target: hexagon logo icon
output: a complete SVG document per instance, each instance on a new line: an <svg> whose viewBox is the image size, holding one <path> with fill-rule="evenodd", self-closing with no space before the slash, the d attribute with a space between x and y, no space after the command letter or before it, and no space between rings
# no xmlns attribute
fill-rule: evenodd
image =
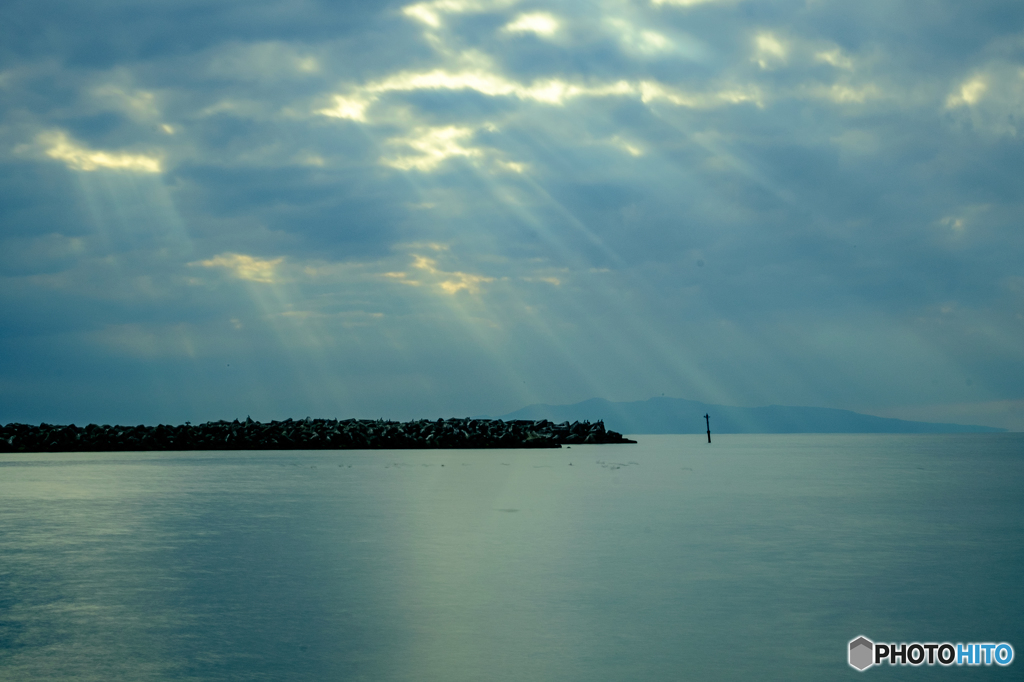
<svg viewBox="0 0 1024 682"><path fill-rule="evenodd" d="M860 635L859 637L849 642L849 650L848 659L849 665L860 671L862 671L873 665L873 651L874 645L872 641Z"/></svg>

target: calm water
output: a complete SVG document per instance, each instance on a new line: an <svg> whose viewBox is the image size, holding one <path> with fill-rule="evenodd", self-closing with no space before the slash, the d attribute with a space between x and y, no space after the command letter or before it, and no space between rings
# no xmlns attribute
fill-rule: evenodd
<svg viewBox="0 0 1024 682"><path fill-rule="evenodd" d="M555 451L403 451L0 455L0 679L137 680L581 680L635 680L1024 679L1024 433L947 436L718 436L710 447L695 436L641 436L639 445L574 447ZM861 633L876 641L1008 641L1018 657L1008 668L873 668L861 674L846 666L846 642Z"/></svg>

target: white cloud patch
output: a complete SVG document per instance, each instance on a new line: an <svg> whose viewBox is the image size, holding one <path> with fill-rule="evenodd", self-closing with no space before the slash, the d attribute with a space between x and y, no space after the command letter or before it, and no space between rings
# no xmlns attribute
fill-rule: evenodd
<svg viewBox="0 0 1024 682"><path fill-rule="evenodd" d="M708 4L726 4L737 0L652 0L652 4L656 6L664 5L684 7L691 7Z"/></svg>
<svg viewBox="0 0 1024 682"><path fill-rule="evenodd" d="M490 97L506 97L556 107L580 98L633 97L646 104L662 103L693 109L708 109L749 103L759 107L765 106L759 88L748 86L733 86L705 92L688 92L653 81L573 82L559 78L539 79L529 83L522 83L486 69L455 71L440 68L421 72L403 72L353 88L349 93L333 95L333 106L314 110L316 114L369 124L384 123L408 127L408 134L387 138L388 146L411 150L383 156L380 160L384 165L407 171L431 172L448 159L461 158L476 163L489 159L489 170L522 174L527 164L506 158L494 151L471 143L478 130L485 129L495 134L499 129L490 123L425 126L411 123L407 108L393 103L389 106L385 96L391 93L426 91L471 91ZM643 156L643 146L616 138L615 145L633 156Z"/></svg>
<svg viewBox="0 0 1024 682"><path fill-rule="evenodd" d="M142 90L129 90L113 84L105 84L92 89L91 94L96 100L109 105L114 109L125 113L130 117L137 120L145 120L157 118L161 115L153 92Z"/></svg>
<svg viewBox="0 0 1024 682"><path fill-rule="evenodd" d="M549 13L543 12L533 12L519 15L511 22L504 27L503 31L511 33L532 33L544 37L549 37L554 35L558 30L560 26L559 20Z"/></svg>
<svg viewBox="0 0 1024 682"><path fill-rule="evenodd" d="M760 107L764 107L764 100L760 89L755 86L726 87L719 90L712 90L705 92L689 92L679 89L669 87L654 81L644 81L639 84L640 97L644 103L665 102L682 107L694 109L709 109L727 105L735 105L749 103Z"/></svg>
<svg viewBox="0 0 1024 682"><path fill-rule="evenodd" d="M495 282L497 277L464 272L460 270L445 270L437 261L449 251L447 244L434 244L406 245L406 247L425 248L434 251L435 257L412 253L408 270L397 270L381 272L378 277L412 287L425 287L429 290L434 290L447 295L454 295L460 292L477 295L482 292L482 285Z"/></svg>
<svg viewBox="0 0 1024 682"><path fill-rule="evenodd" d="M477 13L496 10L516 4L517 0L435 0L431 2L422 2L404 7L402 13L406 16L427 25L432 28L438 28L442 26L442 16L449 14Z"/></svg>
<svg viewBox="0 0 1024 682"><path fill-rule="evenodd" d="M333 106L315 110L314 113L329 117L345 119L362 122L366 120L366 110L373 101L356 97L348 97L336 94L333 98Z"/></svg>
<svg viewBox="0 0 1024 682"><path fill-rule="evenodd" d="M210 259L189 263L190 266L199 266L209 268L223 268L229 271L235 278L255 282L269 284L279 283L278 266L284 261L284 257L273 259L262 259L248 255L236 253L225 253Z"/></svg>
<svg viewBox="0 0 1024 682"><path fill-rule="evenodd" d="M430 172L435 170L448 159L461 158L493 172L507 172L522 174L527 170L527 164L506 159L497 150L471 145L472 140L479 129L465 126L446 126L444 127L422 127L414 129L409 136L395 137L387 140L387 145L411 149L413 153L404 153L381 158L381 163L401 170L410 171ZM484 129L493 129L493 126L484 125Z"/></svg>
<svg viewBox="0 0 1024 682"><path fill-rule="evenodd" d="M385 93L429 90L472 91L491 97L509 97L548 105L561 106L572 100L583 98L618 97L638 97L645 103L660 101L688 108L706 109L719 106L752 103L762 106L763 102L759 89L752 86L727 87L716 91L692 93L673 88L654 81L629 82L625 81L580 83L557 78L541 79L525 84L486 70L458 71L437 69L425 72L405 72L353 89L350 93L332 95L332 106L313 110L318 115L370 123L369 110Z"/></svg>
<svg viewBox="0 0 1024 682"><path fill-rule="evenodd" d="M541 282L549 284L556 287L561 286L562 282L558 277L548 276L537 276L535 277L522 277L521 280L528 282Z"/></svg>
<svg viewBox="0 0 1024 682"><path fill-rule="evenodd" d="M227 97L197 112L200 118L204 118L222 115L240 119L263 120L274 118L277 112L266 102L255 99L246 99Z"/></svg>
<svg viewBox="0 0 1024 682"><path fill-rule="evenodd" d="M785 42L770 32L761 32L754 37L754 53L751 59L762 69L767 70L775 68L786 63L789 49Z"/></svg>
<svg viewBox="0 0 1024 682"><path fill-rule="evenodd" d="M608 141L614 146L624 151L634 157L639 157L644 155L644 151L641 146L626 140L619 136L614 136Z"/></svg>
<svg viewBox="0 0 1024 682"><path fill-rule="evenodd" d="M951 109L962 106L972 106L978 104L988 89L988 84L985 78L980 76L976 76L962 83L957 90L949 95L946 101L946 107Z"/></svg>
<svg viewBox="0 0 1024 682"><path fill-rule="evenodd" d="M966 230L983 225L991 220L992 204L971 204L959 207L957 211L938 220L938 225L949 230L956 235L963 235Z"/></svg>
<svg viewBox="0 0 1024 682"><path fill-rule="evenodd" d="M951 216L943 217L939 222L939 224L952 230L957 233L962 233L965 228L965 223L963 217Z"/></svg>
<svg viewBox="0 0 1024 682"><path fill-rule="evenodd" d="M625 53L646 57L670 54L676 50L676 46L673 41L658 31L636 27L629 21L619 18L610 18L605 20L605 24L618 41Z"/></svg>
<svg viewBox="0 0 1024 682"><path fill-rule="evenodd" d="M876 85L870 83L862 85L853 85L841 83L835 83L831 85L815 85L807 88L808 94L813 98L828 100L837 104L862 104L869 100L881 97L882 93Z"/></svg>
<svg viewBox="0 0 1024 682"><path fill-rule="evenodd" d="M372 97L391 92L407 92L423 90L448 90L452 91L467 90L494 97L507 96L549 104L559 105L570 99L587 96L595 97L630 94L635 89L626 81L590 84L574 83L559 78L539 79L529 84L524 84L487 70L451 71L443 69L436 69L426 72L403 72L358 89L354 102L358 102L368 95Z"/></svg>
<svg viewBox="0 0 1024 682"><path fill-rule="evenodd" d="M417 129L410 137L393 138L387 141L391 144L405 146L416 151L412 154L405 154L381 160L387 165L403 170L431 171L447 159L454 157L477 158L483 156L483 150L464 145L474 135L474 129L466 127L449 126L445 127Z"/></svg>
<svg viewBox="0 0 1024 682"><path fill-rule="evenodd" d="M815 54L815 61L828 64L836 68L846 70L852 70L854 66L852 59L844 54L841 50L836 48L820 51Z"/></svg>
<svg viewBox="0 0 1024 682"><path fill-rule="evenodd" d="M510 172L518 174L521 174L527 171L529 165L519 162L507 161L498 159L493 162L496 169Z"/></svg>
<svg viewBox="0 0 1024 682"><path fill-rule="evenodd" d="M80 171L114 170L141 173L158 173L162 171L161 161L158 157L140 154L123 153L92 149L76 143L64 131L53 131L38 135L36 141L43 149L46 156L62 162L70 169Z"/></svg>
<svg viewBox="0 0 1024 682"><path fill-rule="evenodd" d="M990 135L1015 137L1021 134L1021 121L1024 116L1024 66L1014 62L994 61L979 69L975 74L956 85L945 99L945 109L957 121L963 123L969 122L973 129Z"/></svg>
<svg viewBox="0 0 1024 682"><path fill-rule="evenodd" d="M494 282L495 278L481 275L466 273L459 271L445 271L437 267L437 260L414 254L412 267L426 274L434 280L435 286L445 293L451 295L464 291L470 294L479 294L481 285L487 283Z"/></svg>
<svg viewBox="0 0 1024 682"><path fill-rule="evenodd" d="M441 22L440 18L440 14L434 6L437 3L418 3L403 8L403 13L408 17L419 21L431 27L439 27Z"/></svg>

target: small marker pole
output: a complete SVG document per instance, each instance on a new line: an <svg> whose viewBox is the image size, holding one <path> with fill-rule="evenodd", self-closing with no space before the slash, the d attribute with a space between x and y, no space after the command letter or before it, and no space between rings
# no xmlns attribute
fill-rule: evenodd
<svg viewBox="0 0 1024 682"><path fill-rule="evenodd" d="M705 413L705 417L707 425L707 432L708 442L710 445L711 441L711 436L709 420L709 415Z"/></svg>

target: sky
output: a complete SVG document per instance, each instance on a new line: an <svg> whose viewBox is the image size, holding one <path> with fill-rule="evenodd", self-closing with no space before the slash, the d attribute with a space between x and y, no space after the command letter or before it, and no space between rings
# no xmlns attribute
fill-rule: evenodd
<svg viewBox="0 0 1024 682"><path fill-rule="evenodd" d="M1024 428L1024 5L1017 0L841 1L834 0L432 0L418 3L302 0L9 0L0 7L0 423L178 423L221 419L358 418L410 419L504 414L532 403L566 404L597 397L627 402L663 395L728 405L802 405L850 409L879 416Z"/></svg>

